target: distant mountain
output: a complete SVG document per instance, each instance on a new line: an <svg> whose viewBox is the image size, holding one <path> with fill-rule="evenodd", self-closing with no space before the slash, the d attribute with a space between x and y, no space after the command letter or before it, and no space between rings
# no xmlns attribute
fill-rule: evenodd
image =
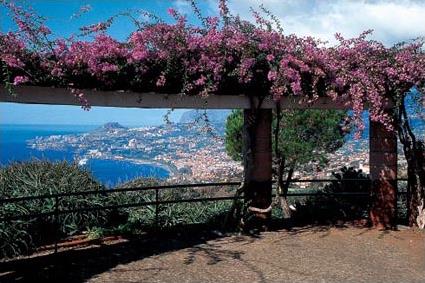
<svg viewBox="0 0 425 283"><path fill-rule="evenodd" d="M206 112L209 122L216 124L223 124L225 123L227 118L231 112L231 110L207 110ZM178 123L192 123L198 121L201 123L204 121L204 110L192 110L185 112L181 117Z"/></svg>
<svg viewBox="0 0 425 283"><path fill-rule="evenodd" d="M109 122L96 129L96 131L107 131L121 129L126 129L128 128L123 126L117 122Z"/></svg>

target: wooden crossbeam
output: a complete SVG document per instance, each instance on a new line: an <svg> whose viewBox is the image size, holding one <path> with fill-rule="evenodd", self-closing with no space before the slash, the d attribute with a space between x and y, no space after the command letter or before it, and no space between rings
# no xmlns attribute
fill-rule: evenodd
<svg viewBox="0 0 425 283"><path fill-rule="evenodd" d="M107 91L83 90L84 94L91 106L116 107L143 108L187 108L210 109L251 109L251 104L250 100L247 96L241 95L214 95L204 98L197 96L191 96L175 94L145 93L141 93L125 91ZM30 104L74 105L80 105L80 102L72 95L68 89L62 88L39 87L33 86L21 86L14 89L14 97L4 87L0 87L0 101ZM301 97L284 97L281 101L281 109L349 109L351 105L340 101L334 101L329 97L320 98L310 103ZM264 109L272 109L276 107L276 103L271 98L266 97L260 107ZM258 101L253 102L258 104Z"/></svg>

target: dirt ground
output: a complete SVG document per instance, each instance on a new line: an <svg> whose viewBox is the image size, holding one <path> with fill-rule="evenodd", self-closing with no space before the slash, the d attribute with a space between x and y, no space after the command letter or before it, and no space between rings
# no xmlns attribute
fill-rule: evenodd
<svg viewBox="0 0 425 283"><path fill-rule="evenodd" d="M133 240L76 250L61 252L55 256L44 256L2 263L0 270L0 282L163 282L425 282L425 233L417 230L403 229L399 231L380 231L364 228L304 227L263 233L257 236L240 236L236 235L220 237L215 234L201 235L189 239L185 236L165 237L147 240Z"/></svg>

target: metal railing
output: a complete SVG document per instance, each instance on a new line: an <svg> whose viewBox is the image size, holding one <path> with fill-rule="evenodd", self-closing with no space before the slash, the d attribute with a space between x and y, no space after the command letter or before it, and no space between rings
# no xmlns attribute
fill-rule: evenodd
<svg viewBox="0 0 425 283"><path fill-rule="evenodd" d="M215 197L194 198L188 199L164 200L160 201L159 190L180 189L191 188L196 189L208 187L219 187L240 186L242 182L221 182L207 183L185 184L164 185L115 189L96 190L64 193L36 195L30 196L7 198L0 199L0 205L7 203L12 203L23 202L33 200L55 199L55 207L53 211L31 214L25 214L6 217L0 217L0 221L6 221L23 219L56 215L83 212L121 208L139 207L153 205L162 205L178 203L208 202L213 201L235 200L235 196ZM76 196L101 195L105 196L111 194L115 194L129 192L137 192L150 191L155 189L155 201L150 201L104 206L88 207L75 209L63 210L58 209L59 200L65 197ZM314 192L288 192L287 197L302 196L309 196L322 195L347 197L352 196L370 196L370 192L345 192L333 193L321 192L318 190ZM372 181L368 179L293 179L289 183L318 183L341 182L364 182L369 183ZM407 179L397 179L397 181L407 181ZM399 191L398 194L405 194L405 191ZM237 198L243 198L241 195ZM274 193L272 196L276 196Z"/></svg>
<svg viewBox="0 0 425 283"><path fill-rule="evenodd" d="M98 190L75 192L39 195L19 197L0 199L0 204L21 202L35 200L55 199L55 208L53 211L31 214L25 214L6 217L0 217L0 221L6 221L23 219L56 215L67 214L100 210L104 210L121 208L142 207L142 206L171 204L175 203L215 201L231 200L235 198L234 196L224 197L212 197L170 200L165 200L161 201L159 195L159 190L190 188L220 187L231 186L237 186L241 184L240 182L224 182L220 183L210 183L188 184L166 185L140 187L136 187L119 189L112 189ZM104 195L131 192L138 192L151 191L155 189L155 201L148 201L115 205L89 207L65 210L59 210L58 207L59 200L66 197L75 196Z"/></svg>
<svg viewBox="0 0 425 283"><path fill-rule="evenodd" d="M210 202L232 200L244 198L240 196L202 197L185 199L161 200L159 191L163 190L180 189L186 189L188 188L197 189L209 187L221 187L240 186L242 182L216 182L212 183L182 184L124 188L97 190L63 193L37 195L20 197L6 198L0 199L0 205L4 205L8 203L17 203L38 200L55 199L52 211L37 213L30 213L18 215L6 216L1 216L0 221L4 222L54 216L55 225L59 225L59 216L68 214L84 212L115 209L122 208L134 208L146 206L155 206L155 221L158 226L159 206L163 205L181 203ZM122 204L101 206L84 207L80 208L60 210L59 205L60 200L67 197L76 196L101 195L106 196L112 194L116 194L130 192L143 192L155 190L155 200ZM320 196L349 197L369 197L372 195L368 192L347 192L333 193L321 192L318 190L314 192L290 192L286 195L289 197L315 196L322 195ZM317 183L344 182L348 183L353 182L363 182L370 183L370 179L308 179L310 180L293 179L289 183ZM55 237L55 253L57 250L58 237ZM407 179L397 179L397 181L407 181ZM399 191L398 194L404 194L407 192ZM271 196L276 197L275 192Z"/></svg>

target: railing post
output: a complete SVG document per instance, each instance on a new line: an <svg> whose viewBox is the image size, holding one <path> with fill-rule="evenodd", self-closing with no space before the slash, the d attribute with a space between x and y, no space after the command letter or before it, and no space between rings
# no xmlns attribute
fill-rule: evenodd
<svg viewBox="0 0 425 283"><path fill-rule="evenodd" d="M58 242L59 230L60 226L59 225L59 221L58 217L59 213L58 214L59 210L58 208L59 202L59 198L57 195L55 198L55 214L54 216L55 220L54 224L55 228L55 244L54 253L56 254L58 251Z"/></svg>
<svg viewBox="0 0 425 283"><path fill-rule="evenodd" d="M155 192L156 207L155 210L155 221L157 232L159 229L159 191L156 187Z"/></svg>

